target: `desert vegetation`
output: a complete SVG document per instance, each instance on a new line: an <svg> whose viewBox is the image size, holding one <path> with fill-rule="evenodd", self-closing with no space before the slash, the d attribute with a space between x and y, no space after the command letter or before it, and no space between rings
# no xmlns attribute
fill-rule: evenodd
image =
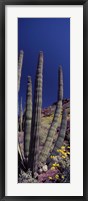
<svg viewBox="0 0 88 201"><path fill-rule="evenodd" d="M18 118L18 182L21 183L69 183L70 181L70 99L63 99L64 88L63 75L63 69L61 65L59 65L57 75L58 73L58 84L57 101L50 106L46 108L42 109L42 99L43 77L43 64L44 56L42 51L40 51L38 57L38 62L36 71L35 84L33 103L32 102L33 91L32 90L32 79L30 75L28 75L27 80L27 89L25 93L26 99L26 104L23 112L22 105L22 98L20 104ZM24 54L21 49L19 56L18 67L18 97L19 93L21 81L22 66Z"/></svg>

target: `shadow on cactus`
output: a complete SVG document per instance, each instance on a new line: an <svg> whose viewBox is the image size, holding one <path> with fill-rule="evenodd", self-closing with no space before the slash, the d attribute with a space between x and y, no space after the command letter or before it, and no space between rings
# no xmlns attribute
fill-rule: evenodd
<svg viewBox="0 0 88 201"><path fill-rule="evenodd" d="M19 113L18 130L19 128L18 135L18 151L19 159L18 163L19 167L19 182L24 183L24 182L28 183L35 182L52 183L50 182L63 183L70 182L70 140L68 140L70 131L68 127L67 126L70 121L70 100L63 100L63 73L62 66L59 66L58 72L58 87L57 100L56 104L51 106L50 115L48 114L48 121L46 121L47 117L42 108L42 99L43 77L43 64L44 56L41 50L38 57L38 62L36 72L34 93L33 104L32 103L32 79L30 75L28 75L26 95L26 104L24 113L22 110L22 99ZM20 62L18 62L18 91L19 93L22 68L23 56L23 51L21 51L20 56ZM23 141L20 140L23 134ZM43 140L43 144L41 144L42 138ZM67 130L69 130L68 133L67 135ZM44 134L45 127L46 130ZM67 178L67 174L69 175Z"/></svg>

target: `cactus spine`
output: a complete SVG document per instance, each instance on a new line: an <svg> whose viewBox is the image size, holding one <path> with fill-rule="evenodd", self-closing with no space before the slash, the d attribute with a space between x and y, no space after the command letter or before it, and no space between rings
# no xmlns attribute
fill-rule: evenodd
<svg viewBox="0 0 88 201"><path fill-rule="evenodd" d="M26 160L28 161L29 149L30 140L31 130L31 126L32 112L32 83L31 78L32 77L28 76L27 88L26 99L26 103L25 118L25 123L24 128L25 126L24 131L24 155Z"/></svg>
<svg viewBox="0 0 88 201"><path fill-rule="evenodd" d="M22 49L20 52L18 63L18 93L20 89L20 85L21 75L22 70L23 58L24 53Z"/></svg>
<svg viewBox="0 0 88 201"><path fill-rule="evenodd" d="M42 80L43 74L42 76L43 72L43 52L40 52L38 60L38 64L36 74L35 84L34 101L33 110L32 121L31 138L30 149L29 160L29 164L30 168L33 172L33 175L36 171L37 173L38 165L39 149L39 134L41 130L41 116L42 100Z"/></svg>
<svg viewBox="0 0 88 201"><path fill-rule="evenodd" d="M59 82L58 89L59 93L58 97L59 99L57 103L55 112L52 124L51 124L47 137L43 148L39 156L39 166L42 162L42 165L44 162L45 164L48 157L53 141L53 139L56 133L57 127L60 126L60 118L62 110L62 106L63 92L63 74L61 66L59 68L59 74L58 72L59 78L58 76Z"/></svg>
<svg viewBox="0 0 88 201"><path fill-rule="evenodd" d="M22 131L22 126L23 120L23 116L22 103L22 96L21 98L20 111L20 122L19 127L20 125L20 131Z"/></svg>

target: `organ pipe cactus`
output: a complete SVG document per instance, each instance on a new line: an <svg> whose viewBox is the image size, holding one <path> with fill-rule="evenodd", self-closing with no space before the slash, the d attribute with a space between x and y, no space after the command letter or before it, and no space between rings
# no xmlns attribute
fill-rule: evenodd
<svg viewBox="0 0 88 201"><path fill-rule="evenodd" d="M65 137L67 125L67 110L65 110L67 109L63 110L62 120L61 125L60 132L58 136L57 140L54 147L52 154L56 154L58 148L59 149L62 145Z"/></svg>
<svg viewBox="0 0 88 201"><path fill-rule="evenodd" d="M61 125L60 132L58 136L57 140L52 151L51 155L57 155L57 149L60 149L63 143L65 137L67 125L67 110L65 109L64 108L63 112ZM46 161L50 162L52 159L50 158ZM50 167L50 164L49 165Z"/></svg>
<svg viewBox="0 0 88 201"><path fill-rule="evenodd" d="M22 103L22 96L21 98L20 111L20 122L19 123L20 131L22 131L22 126L23 120L23 116Z"/></svg>
<svg viewBox="0 0 88 201"><path fill-rule="evenodd" d="M27 88L26 99L26 103L25 118L25 123L24 128L25 126L24 131L24 154L26 161L28 161L29 149L30 140L31 132L31 126L32 112L32 83L31 78L32 77L28 76Z"/></svg>
<svg viewBox="0 0 88 201"><path fill-rule="evenodd" d="M20 86L21 74L22 70L23 58L24 53L21 49L18 61L18 92L19 94ZM20 167L24 167L22 166L23 160L22 155L19 143L18 141L18 164L19 168L18 168L20 172ZM20 131L22 131L22 121L23 117L22 108L22 101L21 99L20 112L20 117L19 121L21 121L19 123ZM19 105L18 107L18 112L19 110Z"/></svg>
<svg viewBox="0 0 88 201"><path fill-rule="evenodd" d="M41 116L42 100L42 85L43 69L43 52L40 52L38 60L37 70L36 72L35 87L34 98L33 111L32 120L31 137L30 149L29 160L29 166L33 173L33 175L36 171L37 173L38 165L39 149L39 135L41 131Z"/></svg>
<svg viewBox="0 0 88 201"><path fill-rule="evenodd" d="M23 164L24 157L23 159L23 157L20 146L19 142L18 145L18 153L20 158Z"/></svg>
<svg viewBox="0 0 88 201"><path fill-rule="evenodd" d="M60 118L62 110L62 106L63 92L63 74L61 66L59 68L58 77L58 81L59 79L58 84L59 82L58 87L58 96L59 100L57 102L56 108L53 120L49 130L48 133L44 146L39 156L39 166L44 163L46 163L46 161L48 157L53 141L55 135L57 130L57 127L61 126L60 125Z"/></svg>
<svg viewBox="0 0 88 201"><path fill-rule="evenodd" d="M24 158L22 154L19 142L18 143L18 174L22 173L21 172L21 170L22 168L25 172L26 170L24 164Z"/></svg>
<svg viewBox="0 0 88 201"><path fill-rule="evenodd" d="M20 89L20 85L21 75L22 70L23 58L24 53L22 49L20 52L18 63L18 93Z"/></svg>
<svg viewBox="0 0 88 201"><path fill-rule="evenodd" d="M63 100L63 75L62 66L60 64L59 68L59 72L58 76L59 75L58 80L59 84L58 82L59 87L58 100Z"/></svg>
<svg viewBox="0 0 88 201"><path fill-rule="evenodd" d="M39 156L39 160L40 164L39 162L40 166L41 164L42 163L46 163L47 158L49 154L53 141L54 137L56 133L57 127L60 126L60 117L62 110L62 101L59 101L57 104L54 116L53 121L50 127L46 140L43 148Z"/></svg>

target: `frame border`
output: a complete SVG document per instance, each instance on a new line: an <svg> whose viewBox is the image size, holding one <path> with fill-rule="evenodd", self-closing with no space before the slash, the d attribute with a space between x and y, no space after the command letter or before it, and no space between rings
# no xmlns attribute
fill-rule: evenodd
<svg viewBox="0 0 88 201"><path fill-rule="evenodd" d="M88 82L88 67L87 69L88 63L88 55L87 57L88 49L88 0L0 0L0 123L0 151L0 196L0 200L5 201L5 200L10 201L8 200L14 201L18 201L23 200L23 201L31 199L30 200L30 201L34 199L39 200L49 200L47 199L53 200L53 201L57 199L65 201L72 200L74 201L79 200L88 200L88 152L88 148L87 144L88 140L88 128L87 124L88 116L88 88L87 90ZM19 196L5 196L5 5L83 5L83 196L56 196L47 196Z"/></svg>

